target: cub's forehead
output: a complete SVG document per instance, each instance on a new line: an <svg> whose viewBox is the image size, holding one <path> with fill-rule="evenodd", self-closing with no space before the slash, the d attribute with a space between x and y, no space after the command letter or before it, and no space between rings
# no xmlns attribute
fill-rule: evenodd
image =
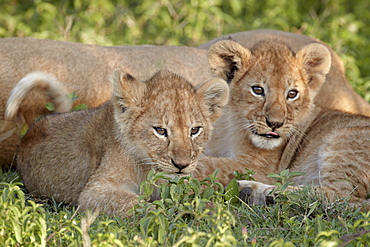
<svg viewBox="0 0 370 247"><path fill-rule="evenodd" d="M150 81L146 82L146 87L147 85L145 96L146 101L150 102L151 101L159 101L159 103L168 104L168 105L178 103L176 102L181 102L194 100L197 96L196 91L193 85L191 85L188 81L181 77L176 75L169 72L161 72L159 77L159 75L154 76Z"/></svg>
<svg viewBox="0 0 370 247"><path fill-rule="evenodd" d="M252 57L252 63L257 63L262 66L268 66L276 68L290 67L296 63L295 54L288 46L282 43L263 42L251 49Z"/></svg>
<svg viewBox="0 0 370 247"><path fill-rule="evenodd" d="M280 85L282 83L285 85L291 85L301 81L302 77L302 66L297 60L294 51L285 44L280 42L265 42L261 42L251 49L250 69L248 75L252 84L256 80L263 84L271 84L271 83Z"/></svg>
<svg viewBox="0 0 370 247"><path fill-rule="evenodd" d="M146 113L153 116L160 118L165 122L171 122L175 121L186 122L203 121L202 106L204 103L197 93L194 87L184 79L176 76L171 77L157 78L154 80L147 82L147 90L142 103Z"/></svg>

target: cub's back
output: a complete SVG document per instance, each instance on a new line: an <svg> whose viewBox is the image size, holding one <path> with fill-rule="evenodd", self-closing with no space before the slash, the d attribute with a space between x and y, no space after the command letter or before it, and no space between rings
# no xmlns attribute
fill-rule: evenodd
<svg viewBox="0 0 370 247"><path fill-rule="evenodd" d="M370 147L369 143L370 129L370 118L359 115L354 115L338 111L328 110L323 110L313 122L310 126L302 140L297 150L299 150L292 159L291 166L292 169L305 172L308 175L295 180L302 184L314 184L332 187L337 195L348 190L348 194L357 193L358 198L366 198L370 191Z"/></svg>
<svg viewBox="0 0 370 247"><path fill-rule="evenodd" d="M17 169L28 189L31 193L37 191L36 195L42 196L48 194L53 193L56 200L74 204L73 198L75 194L79 193L98 164L101 158L97 153L88 151L93 148L103 150L109 141L114 141L114 138L102 137L105 130L110 129L111 117L107 112L112 109L108 102L100 107L91 109L84 111L77 111L58 114L54 114L43 117L30 127L28 131L22 139L17 158ZM69 160L80 160L79 167L73 167ZM65 181L72 181L72 186L59 186ZM75 126L85 129L77 131ZM102 117L106 120L98 122ZM76 168L80 172L73 172ZM57 157L53 153L59 153ZM54 188L52 186L60 184ZM57 158L63 156L63 159ZM104 126L100 125L104 122Z"/></svg>

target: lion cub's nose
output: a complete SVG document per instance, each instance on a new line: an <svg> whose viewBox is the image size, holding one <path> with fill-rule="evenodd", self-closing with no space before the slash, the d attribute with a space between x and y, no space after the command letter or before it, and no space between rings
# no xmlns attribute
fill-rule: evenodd
<svg viewBox="0 0 370 247"><path fill-rule="evenodd" d="M284 125L283 121L268 121L270 120L266 118L266 123L268 126L269 127L273 129L275 129L279 128Z"/></svg>
<svg viewBox="0 0 370 247"><path fill-rule="evenodd" d="M173 165L180 170L181 170L187 167L187 165L188 167L190 162L186 160L180 160L176 162L173 160L171 160Z"/></svg>

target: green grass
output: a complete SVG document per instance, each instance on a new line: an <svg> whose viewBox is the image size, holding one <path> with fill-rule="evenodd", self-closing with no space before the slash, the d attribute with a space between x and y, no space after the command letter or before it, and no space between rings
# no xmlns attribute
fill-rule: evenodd
<svg viewBox="0 0 370 247"><path fill-rule="evenodd" d="M150 191L150 185L162 174L152 174L147 183L143 185L143 200L135 209L131 218L122 219L100 215L75 213L77 209L50 201L40 201L30 197L14 171L5 171L0 174L0 246L84 246L168 246L345 246L368 246L370 242L370 213L350 208L344 199L331 203L308 187L298 193L281 193L275 205L251 207L237 200L230 201L230 192L226 193L224 187L200 186L205 183L216 184L217 180L212 176L206 181L191 180L185 187L184 180L175 180L162 187L162 199L151 203L147 202L145 195ZM0 5L0 37L22 37L26 36L103 45L138 45L143 44L196 46L220 35L258 28L270 28L313 36L331 45L344 61L347 76L354 89L370 102L370 52L368 41L370 34L370 2L366 0L351 1L347 0L303 1L279 0L232 0L228 1L214 0L157 1L145 0L140 2L124 0L95 0L91 1L73 0L51 1L3 0ZM286 173L275 176L286 184Z"/></svg>
<svg viewBox="0 0 370 247"><path fill-rule="evenodd" d="M49 202L37 203L25 194L23 185L17 181L16 172L2 174L0 205L0 243L5 246L79 246L91 244L93 246L345 246L367 246L370 241L370 212L362 212L357 209L350 208L344 199L330 203L308 186L298 193L284 192L276 198L276 204L267 206L249 206L238 200L233 202L228 194L231 189L226 189L216 181L216 173L202 181L191 179L186 184L185 179L171 179L168 184L159 186L161 199L153 202L147 200L158 178L162 178L164 174L149 173L147 181L141 185L142 194L130 217L122 219L89 212L76 214L76 208ZM280 178L288 176L286 172L274 176Z"/></svg>

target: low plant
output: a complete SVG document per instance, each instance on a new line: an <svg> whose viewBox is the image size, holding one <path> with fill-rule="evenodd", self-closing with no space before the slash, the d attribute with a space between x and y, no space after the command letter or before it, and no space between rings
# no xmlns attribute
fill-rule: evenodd
<svg viewBox="0 0 370 247"><path fill-rule="evenodd" d="M24 246L46 246L46 238L47 234L45 216L45 211L42 205L38 204L31 200L26 202L24 192L20 189L21 183L1 183L0 185L2 189L1 193L0 202L0 242L4 246L15 246L19 245Z"/></svg>
<svg viewBox="0 0 370 247"><path fill-rule="evenodd" d="M234 197L229 194L233 186L232 183L225 187L217 181L217 171L202 182L192 178L167 178L166 174L151 171L141 186L141 195L137 205L132 209L130 217L122 218L89 212L79 213L76 208L50 201L37 201L25 192L15 172L5 172L1 174L0 229L0 246L154 246L366 246L370 240L370 212L364 212L350 207L346 200L339 200L335 202L329 202L311 187L304 187L298 192L282 191L273 205L250 206L241 200L233 201ZM290 178L298 174L285 171L273 175L283 187ZM150 195L154 192L159 196L158 200L151 200Z"/></svg>

